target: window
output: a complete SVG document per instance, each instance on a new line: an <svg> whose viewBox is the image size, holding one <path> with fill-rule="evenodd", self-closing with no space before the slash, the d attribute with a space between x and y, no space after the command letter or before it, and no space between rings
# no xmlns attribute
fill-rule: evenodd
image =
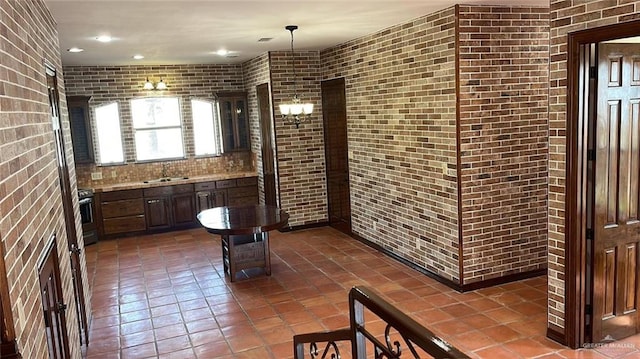
<svg viewBox="0 0 640 359"><path fill-rule="evenodd" d="M116 102L96 107L95 112L96 129L98 146L98 160L100 164L124 163L124 156L122 142L118 104Z"/></svg>
<svg viewBox="0 0 640 359"><path fill-rule="evenodd" d="M195 156L214 155L222 153L220 128L217 113L213 102L204 100L199 100L193 99L191 101L193 121L193 127L195 151Z"/></svg>
<svg viewBox="0 0 640 359"><path fill-rule="evenodd" d="M136 159L139 161L144 161L175 158L184 158L184 151L180 113L180 106L178 98L172 97L164 98L148 98L136 99L131 101L131 109L133 124L136 153Z"/></svg>

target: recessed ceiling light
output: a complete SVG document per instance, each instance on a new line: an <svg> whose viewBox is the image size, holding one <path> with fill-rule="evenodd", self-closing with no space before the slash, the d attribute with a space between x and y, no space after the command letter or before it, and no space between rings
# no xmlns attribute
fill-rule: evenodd
<svg viewBox="0 0 640 359"><path fill-rule="evenodd" d="M76 47L72 47L66 50L69 52L74 53L78 53L84 51L84 49Z"/></svg>
<svg viewBox="0 0 640 359"><path fill-rule="evenodd" d="M145 57L142 55L136 54L138 55L134 55L133 58L133 59L138 60L142 59Z"/></svg>
<svg viewBox="0 0 640 359"><path fill-rule="evenodd" d="M96 40L105 43L107 43L112 41L112 37L107 35L103 35L96 37Z"/></svg>
<svg viewBox="0 0 640 359"><path fill-rule="evenodd" d="M216 54L220 56L225 56L229 54L229 51L225 49L221 49L217 51Z"/></svg>

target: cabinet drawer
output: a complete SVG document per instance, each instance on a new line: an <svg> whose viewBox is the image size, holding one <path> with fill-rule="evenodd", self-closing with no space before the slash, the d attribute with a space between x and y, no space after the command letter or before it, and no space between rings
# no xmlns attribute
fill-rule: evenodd
<svg viewBox="0 0 640 359"><path fill-rule="evenodd" d="M245 178L240 178L235 181L237 181L237 185L238 187L243 186L257 186L258 182L258 181L257 177L247 177Z"/></svg>
<svg viewBox="0 0 640 359"><path fill-rule="evenodd" d="M164 186L160 187L146 188L144 190L144 196L145 198L152 197L165 196L170 195L173 193L172 186Z"/></svg>
<svg viewBox="0 0 640 359"><path fill-rule="evenodd" d="M144 214L144 202L142 198L135 199L122 200L106 202L101 203L102 214L106 224L106 219L110 218Z"/></svg>
<svg viewBox="0 0 640 359"><path fill-rule="evenodd" d="M230 180L226 180L216 181L216 188L220 188L218 189L225 188L231 188L236 186L236 179L228 179Z"/></svg>
<svg viewBox="0 0 640 359"><path fill-rule="evenodd" d="M204 191L211 190L216 188L216 185L214 181L210 181L212 182L207 182L195 183L194 187L195 189L195 191Z"/></svg>
<svg viewBox="0 0 640 359"><path fill-rule="evenodd" d="M194 191L194 186L191 184L182 184L180 185L176 185L172 186L172 193L174 194L193 193Z"/></svg>
<svg viewBox="0 0 640 359"><path fill-rule="evenodd" d="M100 197L102 201L112 201L125 199L142 198L143 194L141 189L133 189L131 190L112 191L106 192L102 192Z"/></svg>
<svg viewBox="0 0 640 359"><path fill-rule="evenodd" d="M228 200L228 205L231 206L243 206L254 205L258 204L259 200L257 196L246 196L242 197L229 197Z"/></svg>
<svg viewBox="0 0 640 359"><path fill-rule="evenodd" d="M250 187L241 187L231 188L227 190L227 194L229 199L233 198L242 197L253 197L258 198L258 190L257 186L254 186Z"/></svg>
<svg viewBox="0 0 640 359"><path fill-rule="evenodd" d="M103 225L105 234L112 234L132 232L142 231L146 230L145 216L142 213L141 215L124 217L112 218L105 218Z"/></svg>

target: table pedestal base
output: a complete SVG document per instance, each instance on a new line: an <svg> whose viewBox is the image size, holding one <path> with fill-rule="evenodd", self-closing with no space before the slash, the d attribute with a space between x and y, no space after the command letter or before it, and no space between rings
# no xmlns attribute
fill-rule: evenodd
<svg viewBox="0 0 640 359"><path fill-rule="evenodd" d="M250 268L263 268L267 276L271 275L271 269L268 232L249 235L221 235L223 262L225 275L229 275L231 283L235 281L237 272Z"/></svg>

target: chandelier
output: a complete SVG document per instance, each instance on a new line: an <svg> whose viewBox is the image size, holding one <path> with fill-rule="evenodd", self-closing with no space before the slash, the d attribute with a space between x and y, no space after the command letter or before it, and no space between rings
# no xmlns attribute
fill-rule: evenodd
<svg viewBox="0 0 640 359"><path fill-rule="evenodd" d="M302 122L310 119L310 116L313 111L313 103L303 103L300 99L297 93L296 78L295 59L293 34L294 30L298 29L298 26L294 25L289 25L284 28L291 32L291 50L292 62L294 95L291 101L287 103L280 104L279 107L282 117L285 122L295 124L297 129Z"/></svg>

